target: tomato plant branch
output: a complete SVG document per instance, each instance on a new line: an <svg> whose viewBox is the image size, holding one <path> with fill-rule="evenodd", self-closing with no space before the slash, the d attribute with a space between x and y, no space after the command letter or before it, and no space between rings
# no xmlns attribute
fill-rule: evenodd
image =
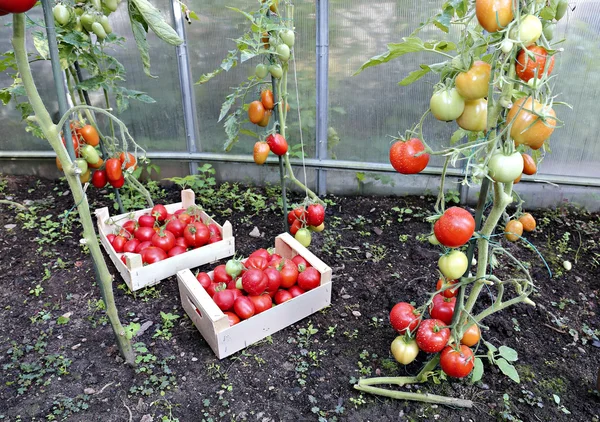
<svg viewBox="0 0 600 422"><path fill-rule="evenodd" d="M109 271L100 248L98 242L91 216L88 202L80 181L66 150L61 141L59 133L60 126L54 125L50 116L38 92L32 75L25 44L25 14L13 14L13 37L12 42L17 66L30 103L33 109L36 119L48 141L56 153L65 171L65 175L79 213L83 231L84 240L90 251L94 266L97 271L100 291L106 307L106 312L116 338L117 344L126 362L132 366L135 362L135 356L131 344L119 319L112 288L112 276ZM60 120L64 124L69 113Z"/></svg>
<svg viewBox="0 0 600 422"><path fill-rule="evenodd" d="M385 389L362 384L355 384L354 388L358 390L391 398L405 400L410 400L458 407L467 408L473 407L473 402L470 400L461 399L425 393L417 393L389 390Z"/></svg>

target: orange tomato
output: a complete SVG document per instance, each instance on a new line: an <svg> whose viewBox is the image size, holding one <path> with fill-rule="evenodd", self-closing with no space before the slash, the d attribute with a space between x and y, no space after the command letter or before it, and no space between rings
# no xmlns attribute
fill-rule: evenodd
<svg viewBox="0 0 600 422"><path fill-rule="evenodd" d="M261 127L265 127L268 125L270 118L272 114L272 110L265 110L263 117L261 121L256 124Z"/></svg>
<svg viewBox="0 0 600 422"><path fill-rule="evenodd" d="M100 141L99 135L97 131L93 126L88 124L77 130L77 133L81 135L85 143L94 147L98 145Z"/></svg>
<svg viewBox="0 0 600 422"><path fill-rule="evenodd" d="M92 164L88 163L88 167L95 169L97 169L101 168L104 163L104 161L101 157L100 160L96 163Z"/></svg>
<svg viewBox="0 0 600 422"><path fill-rule="evenodd" d="M253 158L256 164L261 165L265 163L267 159L270 149L269 145L265 141L260 141L255 143L253 151Z"/></svg>
<svg viewBox="0 0 600 422"><path fill-rule="evenodd" d="M537 166L533 158L528 154L522 153L524 164L523 174L528 175L534 175L537 171Z"/></svg>
<svg viewBox="0 0 600 422"><path fill-rule="evenodd" d="M512 242L517 241L523 233L523 225L520 221L516 220L510 220L506 225L504 230L506 239Z"/></svg>
<svg viewBox="0 0 600 422"><path fill-rule="evenodd" d="M514 17L512 5L513 0L476 0L475 4L476 14L479 23L487 32L496 32L504 28L512 21Z"/></svg>
<svg viewBox="0 0 600 422"><path fill-rule="evenodd" d="M528 232L535 230L536 226L536 221L534 217L529 213L524 213L518 220L522 225L524 230Z"/></svg>
<svg viewBox="0 0 600 422"><path fill-rule="evenodd" d="M274 107L274 99L272 91L268 89L261 91L261 102L263 106L266 110L272 110Z"/></svg>
<svg viewBox="0 0 600 422"><path fill-rule="evenodd" d="M466 100L472 100L487 97L488 93L491 70L490 64L482 61L475 61L469 71L459 73L455 81L456 88L459 94Z"/></svg>
<svg viewBox="0 0 600 422"><path fill-rule="evenodd" d="M251 123L258 124L263 118L265 113L265 109L261 101L254 101L250 103L248 110L248 117Z"/></svg>
<svg viewBox="0 0 600 422"><path fill-rule="evenodd" d="M128 169L132 167L135 169L137 166L137 162L136 157L132 154L128 152L127 153L123 152L121 152L119 156L119 160L123 166L124 163L125 165L125 169ZM125 164L126 160L127 158L127 164L126 162Z"/></svg>
<svg viewBox="0 0 600 422"><path fill-rule="evenodd" d="M461 340L461 343L467 346L471 347L476 345L479 341L481 336L479 328L477 324L473 324L465 331Z"/></svg>
<svg viewBox="0 0 600 422"><path fill-rule="evenodd" d="M90 181L91 175L91 173L89 169L84 173L80 174L80 180L82 184L84 184Z"/></svg>
<svg viewBox="0 0 600 422"><path fill-rule="evenodd" d="M508 112L506 121L508 125L512 123L510 134L516 145L526 145L535 150L539 149L543 144L552 134L557 124L555 111L550 107L542 105L541 103L531 97L524 97L517 100ZM544 119L540 119L539 115L544 117Z"/></svg>

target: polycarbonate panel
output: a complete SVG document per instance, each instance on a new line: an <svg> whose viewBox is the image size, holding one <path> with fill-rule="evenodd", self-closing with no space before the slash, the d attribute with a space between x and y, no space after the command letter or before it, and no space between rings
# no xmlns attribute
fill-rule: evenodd
<svg viewBox="0 0 600 422"><path fill-rule="evenodd" d="M600 62L600 3L595 1L571 3L576 6L575 11L569 11L559 23L554 40L566 39L565 43L558 45L565 50L558 54L553 72L556 75L554 93L557 97L554 101L563 101L571 105L573 109L559 105L554 106L558 118L564 122L564 127L555 130L550 141L552 153L548 154L540 167L540 174L546 174L600 178L600 143L597 136L600 131L600 119L598 119L598 99L600 95L600 74L597 67Z"/></svg>
<svg viewBox="0 0 600 422"><path fill-rule="evenodd" d="M127 88L145 92L158 102L151 104L145 104L134 100L130 100L130 108L121 114L113 111L128 127L131 134L138 143L149 151L185 151L187 147L184 127L176 49L160 40L151 32L148 37L151 61L151 73L159 78L150 78L144 74L139 54L132 35L125 2L121 2L118 11L109 17L114 32L127 38L123 47L117 47L108 51L122 63L126 70L126 81L121 84ZM0 125L3 130L3 138L0 146L1 150L50 150L49 144L44 140L37 139L24 132L24 124L20 122L20 114L12 104L6 107L0 107ZM52 115L57 117L58 109L50 62L39 61L31 64L37 87ZM12 28L3 25L13 20L8 15L0 18L0 48L2 52L12 49L10 42ZM167 22L172 23L170 0L152 0L153 4L160 9ZM99 92L91 96L93 105L105 108L103 93ZM27 15L35 19L42 18L42 8L38 6ZM0 73L0 84L7 87L12 81L5 73ZM99 117L101 131L108 133L109 127L106 119ZM30 28L27 35L30 52L34 52ZM111 107L116 108L113 98Z"/></svg>
<svg viewBox="0 0 600 422"><path fill-rule="evenodd" d="M228 52L236 47L232 40L243 35L248 28L248 21L242 15L224 7L228 6L251 12L258 8L258 3L239 0L224 1L210 0L190 0L186 4L199 15L200 21L186 27L192 73L195 83L204 74L217 69ZM315 6L313 1L295 1L295 15L296 37L295 48L298 88L300 100L303 134L306 156L314 158L315 144ZM256 58L239 65L228 72L223 72L203 85L195 85L195 91L200 134L197 149L206 152L222 152L226 136L222 122L217 122L222 103L230 92L230 87L236 87L246 80L253 72L260 59ZM289 68L288 87L291 110L288 114L288 131L286 136L291 145L299 144L298 104L292 61ZM250 153L256 140L246 135L240 135L240 141L232 148L231 153ZM258 87L246 97L246 103L260 98ZM255 131L260 128L249 123L247 128Z"/></svg>
<svg viewBox="0 0 600 422"><path fill-rule="evenodd" d="M402 37L406 37L442 5L437 1L413 2L354 0L330 1L329 21L330 25L329 94L329 127L336 131L340 139L339 144L331 148L330 156L345 160L377 162L388 162L388 153L392 138L414 127L428 108L433 85L439 81L437 75L430 74L410 86L402 87L397 84L411 72L418 69L421 63L434 63L444 61L444 57L437 54L411 53L379 66L367 69L357 76L352 76L368 58L388 51L385 45L402 41ZM440 122L429 115L424 126L424 137L433 149L438 148L443 144L447 145L450 137L457 128L456 124ZM432 25L421 31L419 36L424 40L451 38ZM432 165L441 165L442 159L433 157L431 161Z"/></svg>

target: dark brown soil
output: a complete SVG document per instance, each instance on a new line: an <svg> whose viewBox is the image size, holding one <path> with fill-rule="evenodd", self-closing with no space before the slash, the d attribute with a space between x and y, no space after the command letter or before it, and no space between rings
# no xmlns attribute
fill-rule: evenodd
<svg viewBox="0 0 600 422"><path fill-rule="evenodd" d="M542 253L553 273L552 278L535 251L511 243L510 251L530 266L538 288L532 298L538 306L517 305L485 320L484 338L497 346L508 345L518 352L519 385L486 362L483 380L473 385L468 381L442 380L404 389L470 399L476 406L466 410L359 394L351 385L359 377L415 374L426 360L424 353L407 368L394 363L388 348L395 335L386 318L396 301L423 302L437 279L437 250L416 238L431 229L424 219L432 211L433 199L424 197L328 197L327 231L315 237L310 249L334 270L332 306L220 362L181 309L175 277L134 296L124 290L122 281L112 265L116 299L123 324L153 322L138 338L138 370L123 365L102 310L98 308L99 292L90 258L79 243L80 227L72 212L63 225L65 213L74 206L65 181L3 176L0 197L36 208L32 214L0 203L0 366L0 421L66 420L77 421L313 421L437 421L600 421L600 396L595 389L600 363L600 280L600 216L572 208L534 212L540 226L527 238ZM218 203L207 198L206 211L233 224L238 254L246 255L258 248L273 246L274 237L282 231L275 198L268 198L265 190L251 189L266 198L266 208L255 214L250 203L228 199ZM89 198L92 209L113 204L106 194L90 188ZM165 187L166 197L156 202L179 202L178 187ZM171 329L164 330L161 312L180 315ZM265 236L257 239L248 235L255 226ZM574 263L571 272L561 268L564 259ZM513 269L501 260L499 274ZM483 345L477 354L486 355ZM166 335L155 335L160 328ZM308 337L307 330L318 330Z"/></svg>

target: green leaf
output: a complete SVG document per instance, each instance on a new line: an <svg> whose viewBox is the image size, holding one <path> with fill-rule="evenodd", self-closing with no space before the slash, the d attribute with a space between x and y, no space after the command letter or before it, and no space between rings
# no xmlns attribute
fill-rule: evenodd
<svg viewBox="0 0 600 422"><path fill-rule="evenodd" d="M197 14L196 13L196 12L191 11L188 16L190 17L188 18L199 21L200 20Z"/></svg>
<svg viewBox="0 0 600 422"><path fill-rule="evenodd" d="M85 80L77 84L77 88L88 91L94 91L98 90L102 88L108 88L107 82L104 75L101 74L94 77Z"/></svg>
<svg viewBox="0 0 600 422"><path fill-rule="evenodd" d="M500 370L507 376L517 383L520 383L520 378L518 373L514 366L508 363L505 359L501 358L496 360L496 363Z"/></svg>
<svg viewBox="0 0 600 422"><path fill-rule="evenodd" d="M128 0L131 2L137 7L138 12L142 15L144 20L160 39L170 45L177 46L183 43L183 41L176 32L163 18L159 10L154 7L148 0Z"/></svg>
<svg viewBox="0 0 600 422"><path fill-rule="evenodd" d="M412 71L408 76L398 83L398 85L403 86L407 86L422 78L424 76L432 70L429 66L421 64L419 70Z"/></svg>
<svg viewBox="0 0 600 422"><path fill-rule="evenodd" d="M485 345L490 352L495 353L498 349L492 344L484 340L485 341L483 341Z"/></svg>
<svg viewBox="0 0 600 422"><path fill-rule="evenodd" d="M219 122L225 117L231 108L233 104L234 104L237 97L235 92L226 97L226 100L222 105L218 121Z"/></svg>
<svg viewBox="0 0 600 422"><path fill-rule="evenodd" d="M130 21L133 34L142 61L144 73L151 78L157 78L150 73L150 65L149 46L146 37L147 30L144 25L146 21L142 22L143 18L137 12L134 7L130 7L129 12Z"/></svg>
<svg viewBox="0 0 600 422"><path fill-rule="evenodd" d="M370 67L376 66L385 63L409 53L424 51L425 47L423 41L417 37L408 37L403 39L404 41L400 43L391 43L387 45L388 51L377 56L373 57L363 64L354 74L355 75Z"/></svg>
<svg viewBox="0 0 600 422"><path fill-rule="evenodd" d="M0 61L0 72L4 72L6 70L10 68L16 71L17 69L16 61L14 57L14 52L10 51L8 51L1 56L5 57Z"/></svg>
<svg viewBox="0 0 600 422"><path fill-rule="evenodd" d="M228 138L224 146L224 151L230 151L233 146L239 139L239 119L243 110L239 109L227 117L224 124L226 134Z"/></svg>
<svg viewBox="0 0 600 422"><path fill-rule="evenodd" d="M466 136L471 132L465 130L461 128L458 128L453 134L450 139L450 145L453 145L459 142Z"/></svg>
<svg viewBox="0 0 600 422"><path fill-rule="evenodd" d="M56 321L57 325L63 325L67 324L70 320L70 318L68 317L63 316L59 316Z"/></svg>
<svg viewBox="0 0 600 422"><path fill-rule="evenodd" d="M454 17L455 11L454 7L448 3L444 8L442 12L435 17L433 24L441 30L446 33L448 33L452 18Z"/></svg>
<svg viewBox="0 0 600 422"><path fill-rule="evenodd" d="M542 9L540 13L540 17L545 20L551 21L555 18L556 10L549 6L547 6Z"/></svg>
<svg viewBox="0 0 600 422"><path fill-rule="evenodd" d="M49 56L49 49L48 42L45 36L43 36L38 32L37 31L33 33L34 48L35 47L39 54L44 60L48 60Z"/></svg>
<svg viewBox="0 0 600 422"><path fill-rule="evenodd" d="M254 51L247 50L243 50L240 57L240 62L242 63L253 58L254 57L258 55L258 53Z"/></svg>
<svg viewBox="0 0 600 422"><path fill-rule="evenodd" d="M479 358L475 358L474 363L474 368L471 375L471 383L475 383L481 380L484 372L484 368L482 360Z"/></svg>
<svg viewBox="0 0 600 422"><path fill-rule="evenodd" d="M498 351L500 355L508 361L513 362L518 360L518 352L511 348L507 346L500 346Z"/></svg>

